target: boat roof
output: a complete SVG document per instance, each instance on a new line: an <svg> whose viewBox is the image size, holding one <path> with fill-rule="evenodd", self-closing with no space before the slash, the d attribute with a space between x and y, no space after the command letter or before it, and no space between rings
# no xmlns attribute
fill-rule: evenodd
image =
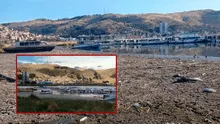
<svg viewBox="0 0 220 124"><path fill-rule="evenodd" d="M41 43L43 41L15 41L18 43L28 43L26 42L30 43L29 42Z"/></svg>

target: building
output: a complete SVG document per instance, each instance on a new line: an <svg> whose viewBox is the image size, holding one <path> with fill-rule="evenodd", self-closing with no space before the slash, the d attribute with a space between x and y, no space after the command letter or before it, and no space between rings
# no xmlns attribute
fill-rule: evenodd
<svg viewBox="0 0 220 124"><path fill-rule="evenodd" d="M29 72L22 72L22 78L24 84L26 82L29 81Z"/></svg>
<svg viewBox="0 0 220 124"><path fill-rule="evenodd" d="M164 22L161 22L160 25L160 33L161 35L168 34L168 23Z"/></svg>

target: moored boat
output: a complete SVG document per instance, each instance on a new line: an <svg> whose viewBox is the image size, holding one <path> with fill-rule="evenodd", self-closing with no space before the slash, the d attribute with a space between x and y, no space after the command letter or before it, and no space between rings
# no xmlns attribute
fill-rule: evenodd
<svg viewBox="0 0 220 124"><path fill-rule="evenodd" d="M82 41L80 42L79 43L72 46L72 49L76 49L89 50L99 50L100 46L100 44L96 43L86 43Z"/></svg>
<svg viewBox="0 0 220 124"><path fill-rule="evenodd" d="M53 94L53 91L50 89L42 89L40 93L43 94Z"/></svg>
<svg viewBox="0 0 220 124"><path fill-rule="evenodd" d="M10 47L3 48L4 51L8 53L14 53L29 52L42 52L47 51L51 51L56 47L53 45L49 45L45 42L41 41L20 41L22 42L18 41L20 42L16 42L14 46Z"/></svg>

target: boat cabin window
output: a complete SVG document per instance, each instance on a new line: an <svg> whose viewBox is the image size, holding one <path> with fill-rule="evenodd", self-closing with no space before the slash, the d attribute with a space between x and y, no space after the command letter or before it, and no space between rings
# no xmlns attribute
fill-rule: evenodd
<svg viewBox="0 0 220 124"><path fill-rule="evenodd" d="M110 97L110 95L104 95L103 97L104 99Z"/></svg>
<svg viewBox="0 0 220 124"><path fill-rule="evenodd" d="M160 41L160 39L149 39L149 41Z"/></svg>
<svg viewBox="0 0 220 124"><path fill-rule="evenodd" d="M40 45L42 43L38 41L27 41L25 42L20 42L20 44L18 45L23 46L33 46Z"/></svg>

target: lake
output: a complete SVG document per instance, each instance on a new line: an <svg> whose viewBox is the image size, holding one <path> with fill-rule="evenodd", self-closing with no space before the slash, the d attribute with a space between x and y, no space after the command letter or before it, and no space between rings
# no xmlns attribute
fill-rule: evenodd
<svg viewBox="0 0 220 124"><path fill-rule="evenodd" d="M189 44L180 44L160 45L112 45L106 46L108 45L101 46L100 50L98 52L97 50L93 51L89 51L89 52L94 53L116 53L122 55L137 55L149 57L171 58L191 59L200 59L209 60L220 61L220 41L216 42L213 42L204 44L200 43L194 44L193 43ZM193 56L196 55L196 57Z"/></svg>

